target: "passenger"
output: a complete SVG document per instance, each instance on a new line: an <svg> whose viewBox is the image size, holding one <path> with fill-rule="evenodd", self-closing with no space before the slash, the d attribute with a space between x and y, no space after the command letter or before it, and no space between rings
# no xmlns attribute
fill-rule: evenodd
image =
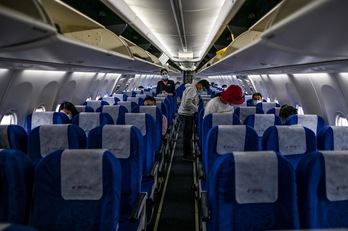
<svg viewBox="0 0 348 231"><path fill-rule="evenodd" d="M222 85L222 89L226 90L227 86L228 85L224 84Z"/></svg>
<svg viewBox="0 0 348 231"><path fill-rule="evenodd" d="M286 120L290 115L294 115L297 114L297 109L293 107L286 104L284 105L282 105L281 109L280 107L279 116L281 117L283 124L284 124Z"/></svg>
<svg viewBox="0 0 348 231"><path fill-rule="evenodd" d="M150 96L146 96L144 99L144 106L156 106L156 99L154 97ZM162 136L165 136L166 135L167 127L167 119L165 115L162 115Z"/></svg>
<svg viewBox="0 0 348 231"><path fill-rule="evenodd" d="M70 122L72 122L72 121L76 115L80 114L79 113L75 107L71 102L67 102L67 101L61 104L59 108L59 112L62 112L66 114L69 118Z"/></svg>
<svg viewBox="0 0 348 231"><path fill-rule="evenodd" d="M261 102L263 101L261 93L257 92L253 94L252 97L252 106L256 106L256 104Z"/></svg>
<svg viewBox="0 0 348 231"><path fill-rule="evenodd" d="M170 80L168 79L169 77L167 69L161 69L160 73L162 77L162 80L158 81L156 89L156 94L164 94L174 96L175 94L175 84L173 80Z"/></svg>
<svg viewBox="0 0 348 231"><path fill-rule="evenodd" d="M243 93L242 89L237 85L230 85L226 90L220 93L216 94L216 95L213 99L209 100L204 110L204 114L203 118L207 115L213 113L220 113L233 112L234 108L233 105L239 105L243 103L244 102Z"/></svg>
<svg viewBox="0 0 348 231"><path fill-rule="evenodd" d="M195 115L198 111L199 98L199 94L209 89L210 86L208 80L201 80L195 84L186 84L185 89L183 93L181 103L178 110L178 113L183 124L183 152L182 157L184 160L193 161L194 159L192 155L192 139L194 123L194 119Z"/></svg>

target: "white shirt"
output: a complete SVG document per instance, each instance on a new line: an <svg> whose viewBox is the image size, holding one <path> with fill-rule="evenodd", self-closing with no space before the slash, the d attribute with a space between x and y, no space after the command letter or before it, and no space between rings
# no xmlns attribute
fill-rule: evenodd
<svg viewBox="0 0 348 231"><path fill-rule="evenodd" d="M219 96L217 96L207 102L206 106L204 109L204 114L203 118L207 115L213 113L222 113L233 112L234 108L234 107L228 104L226 104L221 101Z"/></svg>

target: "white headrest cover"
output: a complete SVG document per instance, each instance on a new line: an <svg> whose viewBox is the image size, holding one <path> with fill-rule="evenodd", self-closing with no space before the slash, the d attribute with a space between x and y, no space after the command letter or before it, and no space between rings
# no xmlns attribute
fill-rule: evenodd
<svg viewBox="0 0 348 231"><path fill-rule="evenodd" d="M269 151L260 151L258 152L234 152L235 168L235 180L236 200L239 204L252 203L271 203L276 201L278 197L278 161L275 152Z"/></svg>
<svg viewBox="0 0 348 231"><path fill-rule="evenodd" d="M79 127L81 127L85 132L87 136L89 132L89 131L94 128L100 125L100 113L98 112L81 112L79 115Z"/></svg>
<svg viewBox="0 0 348 231"><path fill-rule="evenodd" d="M32 114L32 118L31 129L32 129L38 126L45 124L53 124L53 113L55 112L35 112Z"/></svg>
<svg viewBox="0 0 348 231"><path fill-rule="evenodd" d="M325 161L325 172L326 188L326 192L328 200L333 201L337 201L348 200L348 151L321 151L324 157Z"/></svg>
<svg viewBox="0 0 348 231"><path fill-rule="evenodd" d="M348 150L348 144L347 139L348 131L348 127L338 126L331 126L331 127L333 131L333 142L334 150Z"/></svg>
<svg viewBox="0 0 348 231"><path fill-rule="evenodd" d="M155 106L141 106L139 107L139 111L140 113L144 113L148 114L153 117L153 118L156 122L156 117L157 107Z"/></svg>
<svg viewBox="0 0 348 231"><path fill-rule="evenodd" d="M145 119L146 115L145 113L126 113L125 116L125 124L132 125L133 125L139 129L141 132L143 137L144 136L146 135L146 123Z"/></svg>
<svg viewBox="0 0 348 231"><path fill-rule="evenodd" d="M316 115L298 115L298 124L302 124L301 125L310 129L316 134L317 134L318 116Z"/></svg>
<svg viewBox="0 0 348 231"><path fill-rule="evenodd" d="M68 124L55 124L53 125L41 125L39 129L40 143L41 156L44 157L53 151L67 149L69 148L68 133Z"/></svg>
<svg viewBox="0 0 348 231"><path fill-rule="evenodd" d="M219 125L233 125L233 115L230 111L229 113L213 113L212 116L212 127Z"/></svg>
<svg viewBox="0 0 348 231"><path fill-rule="evenodd" d="M245 107L240 107L240 113L239 118L243 124L244 121L247 116L252 114L256 114L256 107L248 106L243 106Z"/></svg>
<svg viewBox="0 0 348 231"><path fill-rule="evenodd" d="M8 126L6 125L1 125L0 128L0 148L6 149L10 149L10 146L7 132L8 128Z"/></svg>
<svg viewBox="0 0 348 231"><path fill-rule="evenodd" d="M276 107L276 103L274 102L262 102L262 108L265 113L271 108L272 108Z"/></svg>
<svg viewBox="0 0 348 231"><path fill-rule="evenodd" d="M103 101L105 101L109 103L109 105L113 105L115 102L115 101L114 97L103 97Z"/></svg>
<svg viewBox="0 0 348 231"><path fill-rule="evenodd" d="M221 155L235 151L243 151L245 147L246 126L244 125L219 125L218 127L217 148L217 153Z"/></svg>
<svg viewBox="0 0 348 231"><path fill-rule="evenodd" d="M93 100L91 101L87 101L87 105L91 107L95 110L99 107L101 106L101 101L97 100Z"/></svg>
<svg viewBox="0 0 348 231"><path fill-rule="evenodd" d="M129 97L128 96L127 101L131 101L137 103L138 105L139 101L139 97Z"/></svg>
<svg viewBox="0 0 348 231"><path fill-rule="evenodd" d="M81 112L85 112L86 105L75 105L75 107L79 113Z"/></svg>
<svg viewBox="0 0 348 231"><path fill-rule="evenodd" d="M265 130L269 127L274 125L275 123L275 115L273 114L255 114L254 121L254 128L256 131L259 137L262 137Z"/></svg>
<svg viewBox="0 0 348 231"><path fill-rule="evenodd" d="M112 153L119 159L125 159L129 157L130 155L131 136L130 134L132 125L106 125L103 127L102 136L102 148L106 148L107 149Z"/></svg>
<svg viewBox="0 0 348 231"><path fill-rule="evenodd" d="M278 131L278 136L279 152L280 152L284 155L302 154L306 152L307 148L306 143L306 137L304 128L301 126L294 125L296 126L276 126L276 127Z"/></svg>
<svg viewBox="0 0 348 231"><path fill-rule="evenodd" d="M126 106L127 111L130 112L131 112L131 108L132 110L131 105L132 102L130 101L120 101L116 104L124 106L125 108Z"/></svg>
<svg viewBox="0 0 348 231"><path fill-rule="evenodd" d="M102 111L107 113L113 118L115 125L117 122L117 120L119 116L119 111L120 105L104 105L102 109Z"/></svg>
<svg viewBox="0 0 348 231"><path fill-rule="evenodd" d="M61 189L62 197L66 200L98 200L102 197L103 191L103 169L102 165L103 161L103 155L106 150L104 149L71 149L69 150L63 150L61 157Z"/></svg>

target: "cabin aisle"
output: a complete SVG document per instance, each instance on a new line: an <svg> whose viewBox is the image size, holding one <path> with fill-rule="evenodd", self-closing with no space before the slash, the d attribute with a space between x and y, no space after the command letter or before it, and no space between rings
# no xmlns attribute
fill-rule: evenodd
<svg viewBox="0 0 348 231"><path fill-rule="evenodd" d="M152 224L148 228L148 230L159 231L168 231L172 230L179 231L191 231L195 230L195 199L191 190L191 186L194 184L193 171L194 162L190 162L182 160L181 156L183 148L182 145L183 142L182 127L181 125L177 136L177 140L173 147L175 149L171 165L168 166L170 171L167 175L167 184L165 184L161 195L158 195L159 204L157 204Z"/></svg>

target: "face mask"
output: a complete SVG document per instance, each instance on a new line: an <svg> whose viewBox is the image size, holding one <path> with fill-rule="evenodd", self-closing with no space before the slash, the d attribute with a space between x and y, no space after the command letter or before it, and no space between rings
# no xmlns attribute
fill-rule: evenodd
<svg viewBox="0 0 348 231"><path fill-rule="evenodd" d="M67 115L70 121L71 119L72 121L72 115L70 114L68 115Z"/></svg>
<svg viewBox="0 0 348 231"><path fill-rule="evenodd" d="M162 75L162 79L165 80L166 80L170 77L167 75Z"/></svg>
<svg viewBox="0 0 348 231"><path fill-rule="evenodd" d="M204 93L205 92L201 89L198 89L198 94L200 95Z"/></svg>

